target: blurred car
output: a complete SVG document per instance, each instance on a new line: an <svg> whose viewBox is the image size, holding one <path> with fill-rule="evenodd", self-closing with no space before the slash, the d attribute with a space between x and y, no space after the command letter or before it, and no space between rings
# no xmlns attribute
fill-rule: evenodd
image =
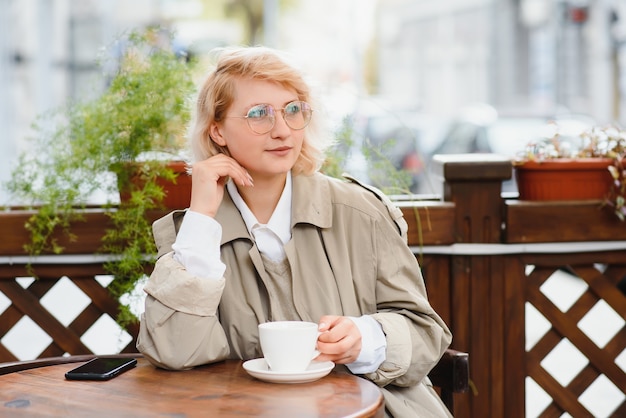
<svg viewBox="0 0 626 418"><path fill-rule="evenodd" d="M346 156L345 170L360 180L392 193L417 192L422 182L425 171L425 163L421 146L422 142L428 141L429 130L432 126L428 117L418 111L406 107L400 108L371 100L360 104L344 123L349 128L348 139L343 145L350 149L343 152Z"/></svg>
<svg viewBox="0 0 626 418"><path fill-rule="evenodd" d="M379 187L393 187L396 180L392 179L394 171L401 170L407 174L404 184L396 184L397 187L404 187L414 191L424 170L424 165L420 153L418 144L419 130L411 124L410 115L402 115L398 113L366 117L361 121L356 121L363 123L363 151L366 155L370 180Z"/></svg>
<svg viewBox="0 0 626 418"><path fill-rule="evenodd" d="M591 117L584 115L567 113L545 114L518 111L514 112L498 111L489 105L475 105L466 109L456 118L451 122L447 131L429 156L429 162L434 154L493 153L512 158L522 153L529 144L551 137L558 132L561 141L568 143L571 148L579 148L582 142L580 134L594 125L594 121ZM503 184L503 191L508 192L518 191L513 179Z"/></svg>

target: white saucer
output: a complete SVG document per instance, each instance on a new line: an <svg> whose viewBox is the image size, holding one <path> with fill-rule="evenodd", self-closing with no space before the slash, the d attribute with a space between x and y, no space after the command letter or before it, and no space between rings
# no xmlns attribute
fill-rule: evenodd
<svg viewBox="0 0 626 418"><path fill-rule="evenodd" d="M288 384L313 382L327 375L335 366L332 361L322 362L311 362L306 371L300 372L278 372L270 370L264 358L258 358L244 362L243 367L251 376L264 381L276 383L290 383Z"/></svg>

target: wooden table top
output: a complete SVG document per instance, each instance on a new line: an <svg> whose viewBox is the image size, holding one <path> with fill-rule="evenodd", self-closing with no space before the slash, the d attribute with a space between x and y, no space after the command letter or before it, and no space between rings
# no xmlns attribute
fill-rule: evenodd
<svg viewBox="0 0 626 418"><path fill-rule="evenodd" d="M64 373L80 363L62 364L15 372L0 376L0 416L131 417L165 416L174 417L355 417L384 417L383 394L374 383L336 369L315 383L285 384L263 382L252 377L243 369L241 361L226 361L185 371L168 371L155 368L147 360L140 358L136 367L108 381L70 381L65 379Z"/></svg>

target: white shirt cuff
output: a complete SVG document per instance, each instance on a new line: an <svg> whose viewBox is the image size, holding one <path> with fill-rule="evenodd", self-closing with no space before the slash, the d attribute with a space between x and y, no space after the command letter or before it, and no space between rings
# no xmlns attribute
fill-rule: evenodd
<svg viewBox="0 0 626 418"><path fill-rule="evenodd" d="M226 267L221 261L220 252L220 247L222 231L221 225L211 217L195 212L188 210L184 217L175 242L172 246L174 253L174 259L183 265L188 272L197 277L219 280L223 277Z"/></svg>
<svg viewBox="0 0 626 418"><path fill-rule="evenodd" d="M362 343L361 351L356 361L346 365L351 372L355 374L362 374L371 373L377 370L380 365L385 361L386 355L386 338L381 325L374 319L370 316L364 315L360 317L349 317L356 325L361 333Z"/></svg>

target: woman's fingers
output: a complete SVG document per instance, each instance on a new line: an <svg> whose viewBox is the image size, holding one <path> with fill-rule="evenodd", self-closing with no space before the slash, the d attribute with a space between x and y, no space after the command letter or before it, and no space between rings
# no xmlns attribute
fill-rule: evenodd
<svg viewBox="0 0 626 418"><path fill-rule="evenodd" d="M202 161L195 163L192 168L192 176L197 177L201 182L210 181L218 182L222 178L231 178L240 186L252 186L252 179L247 170L240 165L236 160L223 154L219 154Z"/></svg>
<svg viewBox="0 0 626 418"><path fill-rule="evenodd" d="M324 316L320 321L319 328L320 334L318 338L317 349L321 354L315 359L318 361L332 361L339 364L347 364L356 361L361 350L361 335L359 330L353 321L346 317L342 316Z"/></svg>
<svg viewBox="0 0 626 418"><path fill-rule="evenodd" d="M224 192L224 187L228 179L232 178L235 183L241 186L253 186L252 178L246 170L232 158L223 154L219 154L202 161L194 163L192 167L192 191L190 209L213 217L216 213L222 201Z"/></svg>

